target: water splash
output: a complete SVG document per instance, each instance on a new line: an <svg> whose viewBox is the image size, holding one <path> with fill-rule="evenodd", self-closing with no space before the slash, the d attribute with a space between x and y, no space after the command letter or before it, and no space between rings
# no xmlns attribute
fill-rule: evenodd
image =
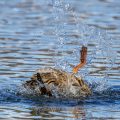
<svg viewBox="0 0 120 120"><path fill-rule="evenodd" d="M100 90L104 89L106 85L109 78L109 75L108 75L111 69L115 62L116 56L116 52L115 54L113 48L112 44L114 44L110 41L114 41L107 35L107 31L99 29L95 27L86 25L80 22L78 18L78 16L74 9L69 5L71 4L66 4L65 1L61 0L52 0L53 8L53 16L55 24L55 34L57 39L56 54L54 59L55 61L55 67L71 72L72 70L70 64L76 65L77 64L80 62L80 51L82 45L87 46L88 48L87 65L79 71L79 74L86 80L91 82L91 78L92 80L92 82L97 79L99 79L97 81L101 83L98 89ZM65 49L67 49L68 45L71 46L71 51L70 53L66 53ZM61 52L61 56L59 57L56 55ZM70 16L72 16L72 24L70 21ZM75 36L76 38L72 39L71 35ZM94 72L93 65L96 69ZM96 61L100 61L99 63ZM74 45L75 43L75 47Z"/></svg>
<svg viewBox="0 0 120 120"><path fill-rule="evenodd" d="M53 18L55 25L55 35L57 40L57 44L55 50L56 48L56 52L55 55L56 57L57 55L57 59L55 56L54 60L54 61L58 61L60 62L55 62L55 67L60 68L61 65L63 70L64 69L65 69L67 64L66 63L64 55L63 55L64 54L64 51L62 50L64 46L66 38L65 35L66 34L65 31L65 23L66 25L65 21L63 21L63 18L65 17L64 10L65 10L64 8L64 4L63 0L52 0L53 10ZM58 55L59 53L64 56L63 57L61 56L59 57ZM61 21L62 21L64 22L62 24ZM61 57L62 57L62 59L61 61Z"/></svg>

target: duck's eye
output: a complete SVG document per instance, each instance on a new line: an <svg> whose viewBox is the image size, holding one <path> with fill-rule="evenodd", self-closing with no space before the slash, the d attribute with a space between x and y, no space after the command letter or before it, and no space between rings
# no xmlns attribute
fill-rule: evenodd
<svg viewBox="0 0 120 120"><path fill-rule="evenodd" d="M71 84L74 86L80 86L76 83Z"/></svg>

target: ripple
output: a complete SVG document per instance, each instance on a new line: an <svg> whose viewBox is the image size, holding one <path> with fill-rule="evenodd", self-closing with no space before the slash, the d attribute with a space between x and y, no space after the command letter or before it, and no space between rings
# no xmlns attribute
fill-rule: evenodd
<svg viewBox="0 0 120 120"><path fill-rule="evenodd" d="M120 81L119 83L120 77L120 21L120 0L93 0L92 2L88 0L84 1L70 0L63 1L63 5L59 10L59 6L53 9L54 6L51 1L47 0L46 1L40 0L23 0L19 1L13 0L13 2L9 1L0 1L0 11L1 15L0 20L0 63L1 67L0 70L0 119L47 119L120 119L120 108L119 104L120 96ZM85 101L73 100L61 100L38 98L31 96L33 98L22 96L17 93L20 89L19 88L23 82L31 77L35 70L41 67L52 67L56 66L58 68L64 67L67 71L71 72L72 69L69 64L73 64L75 65L79 63L79 52L82 45L88 45L88 52L87 65L81 69L79 73L84 79L88 81L93 89L94 93L90 98ZM96 29L92 27L90 27L95 25ZM83 25L85 24L89 26Z"/></svg>

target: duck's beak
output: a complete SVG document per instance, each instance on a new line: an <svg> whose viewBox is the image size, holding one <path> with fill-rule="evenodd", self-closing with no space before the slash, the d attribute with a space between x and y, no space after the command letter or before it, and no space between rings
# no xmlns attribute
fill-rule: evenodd
<svg viewBox="0 0 120 120"><path fill-rule="evenodd" d="M80 68L82 68L86 63L87 51L87 47L83 46L82 45L82 50L80 51L81 55L80 64L79 64L73 68L73 73L75 73L76 74Z"/></svg>

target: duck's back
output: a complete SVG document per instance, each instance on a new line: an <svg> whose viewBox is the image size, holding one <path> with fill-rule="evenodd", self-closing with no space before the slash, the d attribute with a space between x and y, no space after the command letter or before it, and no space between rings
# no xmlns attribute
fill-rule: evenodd
<svg viewBox="0 0 120 120"><path fill-rule="evenodd" d="M29 87L29 88L34 90L38 92L36 93L44 94L48 94L48 95L57 97L58 96L69 96L73 97L80 96L84 96L90 93L90 90L88 86L82 79L75 76L62 70L60 70L53 68L44 68L42 69L38 69L34 75L32 76L30 81L26 81L25 86Z"/></svg>

